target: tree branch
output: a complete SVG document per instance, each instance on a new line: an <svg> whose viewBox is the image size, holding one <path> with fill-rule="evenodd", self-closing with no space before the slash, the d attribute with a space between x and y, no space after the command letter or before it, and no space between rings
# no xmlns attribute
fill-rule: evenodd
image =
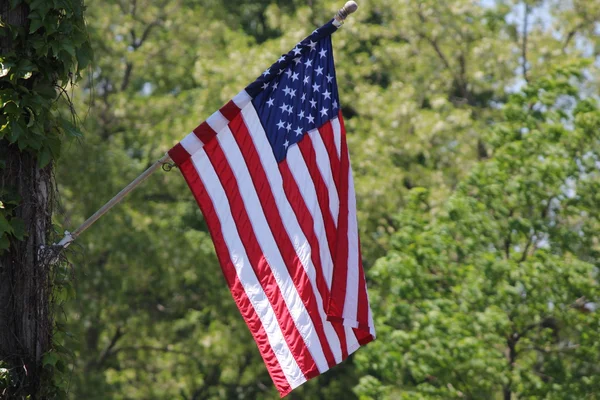
<svg viewBox="0 0 600 400"><path fill-rule="evenodd" d="M106 348L102 352L97 360L93 360L86 365L85 370L88 371L93 367L97 368L102 366L106 361L112 353L112 350L120 338L124 336L124 333L121 326L118 326L112 338Z"/></svg>
<svg viewBox="0 0 600 400"><path fill-rule="evenodd" d="M519 261L519 263L521 263L525 261L527 257L529 250L530 247L532 243L536 237L536 233L534 232L529 238L521 257Z"/></svg>
<svg viewBox="0 0 600 400"><path fill-rule="evenodd" d="M131 38L131 43L130 45L134 51L140 48L148 38L153 28L162 24L162 18L158 18L147 25L139 39L132 28L130 32ZM123 78L120 86L120 90L122 91L126 90L130 83L133 66L133 62L126 62L126 66Z"/></svg>

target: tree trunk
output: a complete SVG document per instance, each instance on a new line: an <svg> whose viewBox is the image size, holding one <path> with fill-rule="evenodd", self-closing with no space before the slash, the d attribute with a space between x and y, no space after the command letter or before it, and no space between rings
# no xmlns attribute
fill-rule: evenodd
<svg viewBox="0 0 600 400"><path fill-rule="evenodd" d="M24 221L27 235L23 241L11 239L10 248L0 256L0 363L11 372L13 386L6 388L3 394L0 390L0 398L16 398L28 396L33 399L39 399L44 397L41 384L41 356L50 349L53 323L50 308L51 295L50 286L50 265L48 261L43 262L39 252L41 246L45 245L51 225L53 183L51 165L41 170L37 166L35 155L20 151L17 146L0 139L0 157L6 164L0 168L0 195L7 192L19 194L20 202L13 215ZM7 0L1 0L0 5L1 20L12 25L27 26L28 8L22 4L11 11ZM5 54L12 49L13 44L9 38L4 37L0 39L0 54Z"/></svg>

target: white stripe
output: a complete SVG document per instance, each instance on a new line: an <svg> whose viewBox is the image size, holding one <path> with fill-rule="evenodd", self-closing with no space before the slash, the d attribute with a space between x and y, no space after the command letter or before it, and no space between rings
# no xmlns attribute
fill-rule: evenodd
<svg viewBox="0 0 600 400"><path fill-rule="evenodd" d="M326 320L325 308L327 299L322 299L316 283L316 271L311 258L310 247L283 189L283 182L273 152L254 107L250 104L242 110L244 121L249 131L266 175L280 215L285 228L308 276L316 298L319 311L324 327L326 336L337 364L343 360L339 340L331 322ZM325 243L320 243L321 261L323 265L326 258L330 269L332 263L327 242L325 237Z"/></svg>
<svg viewBox="0 0 600 400"><path fill-rule="evenodd" d="M244 289L262 324L274 353L291 387L295 388L307 380L304 376L286 342L282 331L277 321L275 313L264 292L251 266L237 230L226 195L221 185L218 177L210 161L206 155L205 151L200 151L191 158L200 178L203 182L219 219L223 236L240 282Z"/></svg>
<svg viewBox="0 0 600 400"><path fill-rule="evenodd" d="M224 128L228 125L229 121L224 117L220 111L217 111L211 115L206 121L209 126L217 133L218 133Z"/></svg>
<svg viewBox="0 0 600 400"><path fill-rule="evenodd" d="M347 343L347 349L348 355L349 355L358 349L360 346L352 328L346 325L344 325L344 329L346 333Z"/></svg>
<svg viewBox="0 0 600 400"><path fill-rule="evenodd" d="M319 205L315 186L298 146L290 146L286 159L287 163L307 207L313 218L314 230L319 243L321 262L324 276L329 290L331 290L331 285L333 270L333 263L325 228L323 215Z"/></svg>
<svg viewBox="0 0 600 400"><path fill-rule="evenodd" d="M372 311L371 310L369 297L368 292L366 287L365 288L366 293L367 297L368 311L368 320L369 328L370 332L374 339L376 336L375 328ZM365 282L365 287L366 285L366 283Z"/></svg>
<svg viewBox="0 0 600 400"><path fill-rule="evenodd" d="M320 341L309 314L296 288L287 268L266 218L243 156L229 128L225 128L217 137L220 145L236 178L244 206L248 214L253 232L268 263L295 325L300 333L320 372L324 372L329 368ZM300 247L309 247L308 242L305 240Z"/></svg>
<svg viewBox="0 0 600 400"><path fill-rule="evenodd" d="M329 156L320 132L315 129L308 133L311 139L316 156L316 161L320 172L328 189L330 211L337 228L337 223L339 211L339 201L337 189L335 183L331 169L331 164L329 161Z"/></svg>
<svg viewBox="0 0 600 400"><path fill-rule="evenodd" d="M340 122L338 118L335 118L331 120L334 136L334 142L336 147L338 158L339 160L341 156L341 127Z"/></svg>
<svg viewBox="0 0 600 400"><path fill-rule="evenodd" d="M237 94L232 100L240 109L244 108L252 99L248 93L244 90L243 90Z"/></svg>
<svg viewBox="0 0 600 400"><path fill-rule="evenodd" d="M193 133L188 134L180 143L189 154L192 155L202 148L203 144L201 140L192 132Z"/></svg>
<svg viewBox="0 0 600 400"><path fill-rule="evenodd" d="M343 316L344 320L353 321L357 321L359 286L359 253L358 232L356 216L356 203L353 179L351 167L348 171L348 259L347 280ZM353 327L358 327L358 323L357 325Z"/></svg>

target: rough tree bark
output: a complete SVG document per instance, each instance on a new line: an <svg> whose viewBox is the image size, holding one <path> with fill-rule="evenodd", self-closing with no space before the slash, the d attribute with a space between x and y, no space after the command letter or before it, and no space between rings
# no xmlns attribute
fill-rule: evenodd
<svg viewBox="0 0 600 400"><path fill-rule="evenodd" d="M36 157L29 153L20 151L16 145L9 145L7 141L0 140L0 157L4 162L4 168L0 167L0 194L8 191L19 194L21 201L15 212L16 216L24 221L28 236L22 241L12 240L9 250L0 256L0 359L11 371L12 376L17 378L18 385L0 394L0 398L16 398L29 395L35 400L43 397L41 389L41 359L43 354L51 348L52 320L50 309L50 265L42 261L39 252L40 246L45 245L51 225L53 183L51 165L41 170L37 167ZM1 21L14 25L27 26L28 8L23 4L11 10L8 0L1 0L0 5ZM0 54L5 54L12 49L13 44L9 38L3 37L0 41Z"/></svg>

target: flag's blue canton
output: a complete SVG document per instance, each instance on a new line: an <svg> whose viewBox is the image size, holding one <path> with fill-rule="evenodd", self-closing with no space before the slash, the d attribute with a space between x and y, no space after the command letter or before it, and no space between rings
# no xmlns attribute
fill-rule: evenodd
<svg viewBox="0 0 600 400"><path fill-rule="evenodd" d="M319 127L337 115L340 107L332 51L331 34L336 28L330 23L316 31L287 54L282 56L278 61L265 71L260 78L246 89L253 98L253 102L274 152L277 162L284 160L289 147L300 141L307 132Z"/></svg>

